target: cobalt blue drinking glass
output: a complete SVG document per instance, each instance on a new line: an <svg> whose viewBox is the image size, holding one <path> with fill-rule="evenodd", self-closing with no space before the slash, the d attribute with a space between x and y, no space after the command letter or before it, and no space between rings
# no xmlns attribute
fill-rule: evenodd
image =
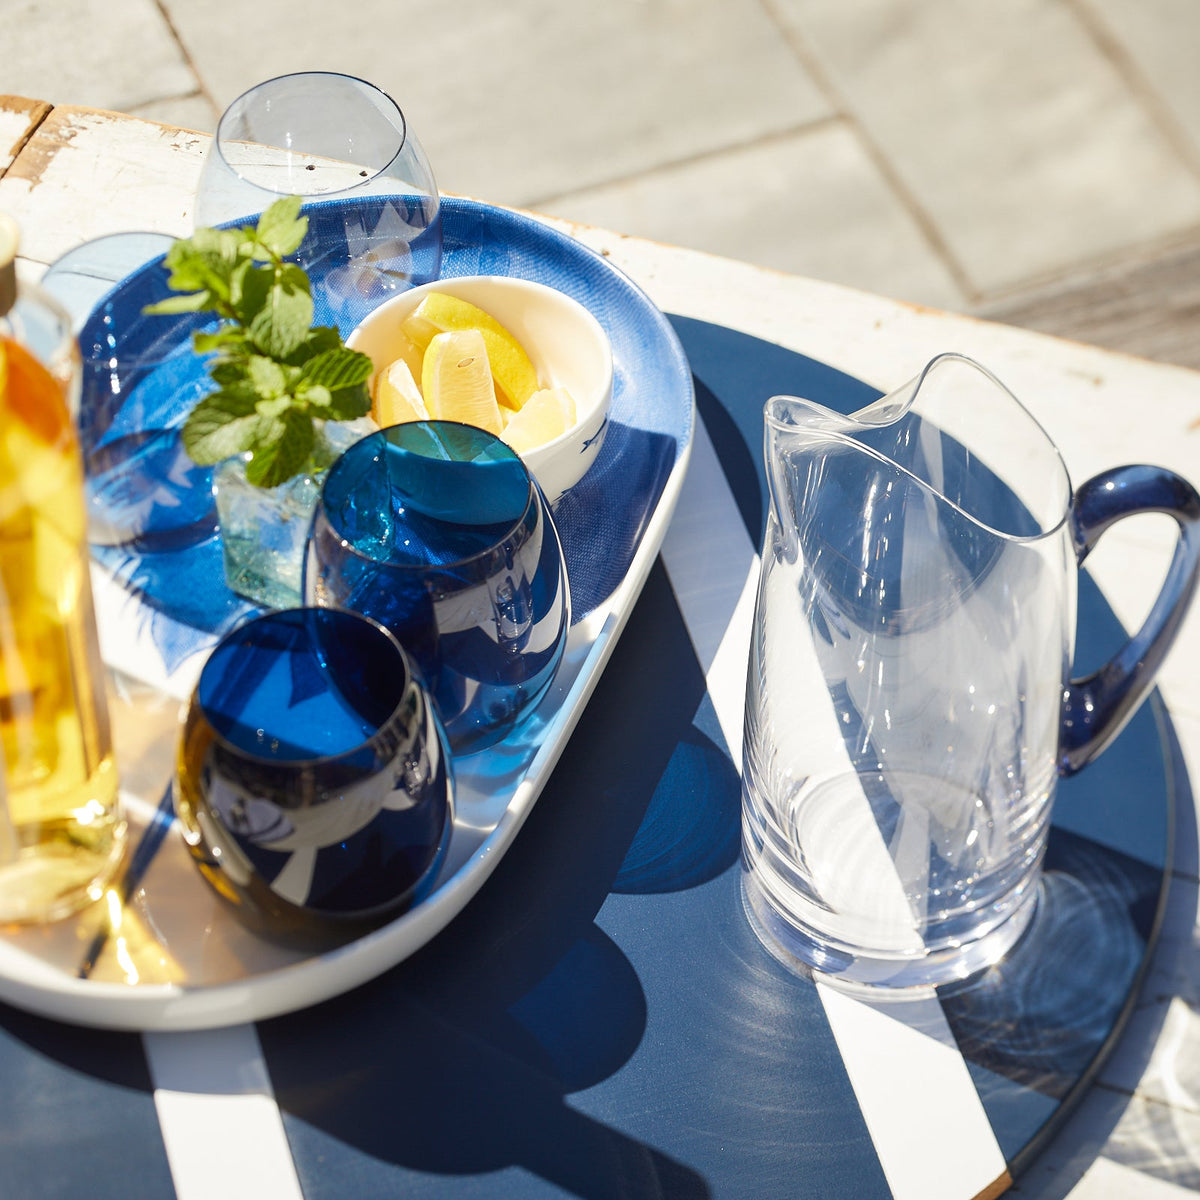
<svg viewBox="0 0 1200 1200"><path fill-rule="evenodd" d="M485 748L506 737L546 692L561 660L570 624L569 590L560 539L544 497L518 455L498 438L481 429L453 422L423 421L388 427L352 445L330 468L314 518L305 561L305 603L352 609L373 618L392 632L416 662L442 717L452 749L461 755Z"/></svg>
<svg viewBox="0 0 1200 1200"><path fill-rule="evenodd" d="M443 729L404 651L385 629L358 614L338 610L297 608L272 612L249 620L224 637L208 658L188 707L178 755L175 801L187 844L203 876L251 929L278 942L309 950L322 950L365 932L416 904L433 886L452 828L452 767Z"/></svg>

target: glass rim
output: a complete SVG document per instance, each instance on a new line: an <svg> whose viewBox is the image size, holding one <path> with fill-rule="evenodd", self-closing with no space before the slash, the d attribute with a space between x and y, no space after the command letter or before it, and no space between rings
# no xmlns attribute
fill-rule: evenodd
<svg viewBox="0 0 1200 1200"><path fill-rule="evenodd" d="M406 573L445 572L484 560L498 553L528 519L531 510L538 502L538 493L532 474L521 456L499 437L479 427L460 422L431 418L384 427L372 432L344 450L329 468L318 501L317 511L341 541L344 550L360 560L393 570ZM389 441L387 434L413 426L464 428L502 448L508 457L516 463L526 480L527 488L525 504L518 516L508 524L503 533L482 549L459 558L436 563L398 562L388 559L381 559L363 551L346 537L340 523L333 519L326 502L330 482L339 471L351 469L346 464L354 457L365 453L368 442Z"/></svg>
<svg viewBox="0 0 1200 1200"><path fill-rule="evenodd" d="M821 424L820 437L847 449L857 451L909 480L923 492L936 498L976 527L1009 545L1036 545L1057 537L1070 520L1073 503L1073 491L1070 475L1060 449L1042 424L1010 389L987 368L967 355L956 352L943 352L931 359L911 383L914 395L927 376L950 363L957 363L978 372L1004 393L1047 448L1057 476L1057 490L1061 493L1057 503L1041 502L1047 513L1034 512L1021 497L1037 528L1036 532L1026 534L1003 528L958 503L932 482L858 437L860 433L886 427L878 425L864 425L859 418L862 409L850 414L832 413L833 421ZM770 396L763 406L764 436L802 432L803 427L780 416L781 410L799 407L811 412L825 409L823 405L806 397L778 393ZM953 434L931 419L914 410L912 397L886 425L891 426L910 413L957 441ZM880 396L865 407L870 408L886 397Z"/></svg>
<svg viewBox="0 0 1200 1200"><path fill-rule="evenodd" d="M115 295L128 280L141 274L155 263L161 264L177 238L161 230L133 229L98 235L81 242L61 254L48 264L39 281L41 286L70 316L73 329L79 334L95 320L97 314L109 308ZM67 280L77 280L88 293L86 311L76 302L67 285Z"/></svg>
<svg viewBox="0 0 1200 1200"><path fill-rule="evenodd" d="M329 199L353 191L364 183L379 177L400 157L408 144L407 121L400 106L392 96L376 84L345 72L327 71L299 71L277 75L253 85L240 93L223 111L212 137L211 149L235 177L248 185L282 197L297 194L291 190L278 188L248 176L231 162L224 149L225 142L235 140L222 133L226 122L231 119L235 109L256 92L290 80L337 80L356 85L366 94L378 96L385 104L377 110L389 121L393 112L396 119L392 123L398 134L398 141L393 154L357 184L314 194L318 199Z"/></svg>
<svg viewBox="0 0 1200 1200"><path fill-rule="evenodd" d="M261 766L289 772L338 762L374 745L395 722L412 687L424 696L424 689L403 646L391 631L373 618L349 608L314 605L300 605L289 608L272 610L254 615L239 623L222 636L213 647L201 669L193 690L190 709L200 714L215 742L232 755ZM384 719L376 724L375 732L360 741L333 754L311 755L301 758L280 758L258 754L234 743L217 728L209 716L201 692L204 678L217 654L253 626L268 624L286 618L294 625L299 617L305 618L305 624L315 619L350 619L372 628L382 635L394 652L404 670L399 697ZM430 699L425 695L426 706Z"/></svg>

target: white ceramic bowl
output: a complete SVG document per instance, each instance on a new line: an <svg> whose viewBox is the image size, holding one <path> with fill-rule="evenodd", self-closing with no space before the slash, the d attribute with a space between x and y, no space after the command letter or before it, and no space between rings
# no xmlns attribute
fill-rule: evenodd
<svg viewBox="0 0 1200 1200"><path fill-rule="evenodd" d="M611 346L599 322L586 308L562 292L542 284L503 276L471 276L441 279L403 293L372 312L351 332L346 344L369 355L378 371L399 356L400 325L429 292L442 292L468 301L488 313L509 330L527 351L543 386L565 386L576 403L576 424L554 439L521 455L552 505L582 478L594 460L603 440L612 393L613 372Z"/></svg>

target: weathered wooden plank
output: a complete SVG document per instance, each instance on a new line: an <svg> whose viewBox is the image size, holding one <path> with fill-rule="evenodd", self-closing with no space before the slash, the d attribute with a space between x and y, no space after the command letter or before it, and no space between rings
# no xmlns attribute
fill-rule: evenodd
<svg viewBox="0 0 1200 1200"><path fill-rule="evenodd" d="M1087 277L1065 281L1032 294L989 305L976 313L981 317L1159 361L1200 369L1200 244L1192 244L1160 252L1153 258L1113 267Z"/></svg>
<svg viewBox="0 0 1200 1200"><path fill-rule="evenodd" d="M210 136L118 114L72 106L53 107L0 179L0 208L13 216L22 227L21 257L35 264L49 264L65 251L94 238L123 231L156 231L177 236L191 232L195 190Z"/></svg>
<svg viewBox="0 0 1200 1200"><path fill-rule="evenodd" d="M44 101L11 95L0 95L0 178L4 175L33 133L51 110L53 106Z"/></svg>

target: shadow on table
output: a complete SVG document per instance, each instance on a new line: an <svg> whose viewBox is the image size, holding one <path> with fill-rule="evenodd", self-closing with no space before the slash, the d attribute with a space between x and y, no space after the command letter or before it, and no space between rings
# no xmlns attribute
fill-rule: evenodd
<svg viewBox="0 0 1200 1200"><path fill-rule="evenodd" d="M1175 865L1158 939L1135 1009L1103 1074L1105 1082L1093 1087L1064 1121L1055 1123L1053 1141L1039 1142L1011 1194L1032 1200L1065 1200L1100 1156L1148 1177L1192 1191L1200 1191L1200 1051L1196 1035L1200 996L1200 945L1196 931L1197 891L1196 883L1197 839L1194 799L1178 742L1168 722L1162 726L1177 813ZM1119 1180L1109 1186L1129 1186Z"/></svg>
<svg viewBox="0 0 1200 1200"><path fill-rule="evenodd" d="M840 1195L885 1195L886 1188L811 987L783 974L753 940L736 905L739 788L736 774L706 717L705 683L662 566L657 564L586 713L524 829L474 900L431 944L382 978L326 1004L260 1024L259 1033L309 1200L354 1194L382 1164L405 1195L529 1193L528 1171L554 1189L587 1198L623 1195L699 1200L716 1190L708 1163L739 1174L743 1191L790 1193L814 1180L842 1180ZM1127 1098L1101 1088L1088 1097L1086 1132L1064 1120L1085 1094L1133 1007L1156 923L1171 809L1177 817L1175 862L1197 862L1195 816L1187 775L1169 720L1147 707L1102 760L1062 788L1048 868L1048 909L1055 917L998 973L942 1002L1007 1160L1028 1172L1022 1195L1064 1196L1126 1116ZM757 460L763 394L830 388L838 373L767 344L680 318L675 322L697 374L697 400L752 540L761 536L762 490ZM52 1022L4 1013L11 1035L72 1068L104 1078L131 1044L128 1034L67 1036ZM663 1098L671 1049L647 1038L649 1012L681 1044L697 1041L692 1016L708 1021L708 1037L685 1063L689 1096ZM1148 1005L1121 1041L1124 1068L1139 1079L1162 1028L1163 1013ZM1112 639L1122 634L1097 589L1083 585L1080 627ZM642 897L697 900L674 911L670 937L640 936L640 927L665 912ZM1168 907L1168 928L1190 964L1196 958L1182 906ZM681 987L681 975L705 955L734 970L693 971L695 987ZM706 1090L720 1093L721 1111L677 1112L691 1101L702 1106ZM876 394L850 380L841 399L852 407ZM646 1115L675 1125L656 1147L647 1140L661 1131ZM1105 903L1072 902L1079 884ZM714 1138L702 1144L693 1135L707 1118ZM305 1178L305 1163L320 1161L319 1178ZM125 1071L112 1082L149 1086ZM739 365L763 367L749 381ZM618 1077L617 1096L599 1085ZM587 1108L568 1097L588 1090Z"/></svg>
<svg viewBox="0 0 1200 1200"><path fill-rule="evenodd" d="M638 976L620 948L593 922L622 869L678 745L697 747L692 720L706 690L661 568L657 566L584 718L604 721L604 737L573 739L519 838L476 897L444 932L405 964L353 993L309 1010L260 1024L259 1030L280 1105L285 1114L375 1159L439 1176L466 1176L518 1166L581 1198L630 1194L703 1199L711 1190L697 1171L567 1104L564 1097L608 1079L634 1055L646 1031L646 1001ZM724 824L736 810L736 772L725 773ZM729 843L728 829L713 821L703 831Z"/></svg>
<svg viewBox="0 0 1200 1200"><path fill-rule="evenodd" d="M1198 851L1196 812L1191 784L1176 734L1159 694L1154 693L1114 744L1088 769L1060 783L1038 911L1030 930L1005 961L959 993L942 996L943 1007L1019 1185L1016 1194L1055 1200L1068 1194L1102 1151L1110 1158L1123 1149L1147 1106L1163 1109L1143 1132L1130 1164L1151 1175L1194 1187L1200 1160L1172 1127L1168 1107L1131 1101L1162 1038L1170 998L1181 982L1196 979L1195 888L1177 872L1195 876ZM1080 589L1080 639L1075 674L1094 668L1124 641L1126 635L1094 584L1084 575ZM1128 1091L1093 1086L1102 1073L1119 1077ZM1148 1155L1146 1138L1159 1145Z"/></svg>

